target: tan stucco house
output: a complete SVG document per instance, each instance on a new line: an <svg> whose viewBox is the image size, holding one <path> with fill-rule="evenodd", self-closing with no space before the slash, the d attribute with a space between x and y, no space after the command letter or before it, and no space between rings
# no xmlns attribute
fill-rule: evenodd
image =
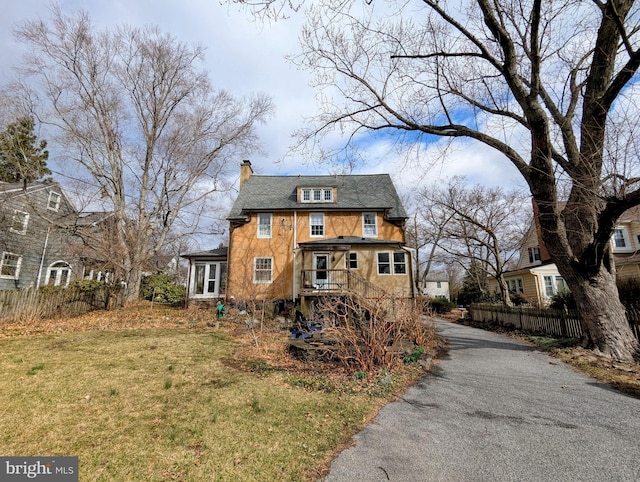
<svg viewBox="0 0 640 482"><path fill-rule="evenodd" d="M356 292L360 295L373 297L385 293L401 297L414 297L414 283L411 251L406 248L404 228L407 216L389 175L266 176L254 174L250 161L241 163L240 190L228 216L230 231L227 257L211 261L225 264L226 272L225 299L239 301L253 299L306 301L323 294ZM192 270L197 262L205 262L201 255L192 258Z"/></svg>

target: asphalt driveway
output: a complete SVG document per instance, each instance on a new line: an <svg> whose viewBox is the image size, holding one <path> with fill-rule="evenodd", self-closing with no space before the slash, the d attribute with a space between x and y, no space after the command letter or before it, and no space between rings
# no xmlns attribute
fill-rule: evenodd
<svg viewBox="0 0 640 482"><path fill-rule="evenodd" d="M438 331L449 339L450 349L432 373L410 388L400 400L384 407L374 422L354 437L355 445L344 451L332 462L328 481L640 481L640 400L618 393L605 384L599 383L557 360L512 339L498 334L442 321L438 323Z"/></svg>

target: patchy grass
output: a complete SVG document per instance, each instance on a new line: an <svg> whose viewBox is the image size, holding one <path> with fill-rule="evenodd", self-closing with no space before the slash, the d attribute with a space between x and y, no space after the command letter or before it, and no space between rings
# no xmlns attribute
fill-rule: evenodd
<svg viewBox="0 0 640 482"><path fill-rule="evenodd" d="M424 371L412 363L393 373L391 385L378 383L383 374L371 374L357 379L338 367L325 364L307 364L291 359L285 352L287 332L271 329L258 333L258 349L245 326L225 320L218 331L206 325L215 315L209 312L173 309L151 304L138 304L127 309L95 313L74 319L0 326L0 407L0 452L4 455L79 455L81 480L315 480L323 474L332 456L349 442L351 436L375 416L379 407L398 395Z"/></svg>

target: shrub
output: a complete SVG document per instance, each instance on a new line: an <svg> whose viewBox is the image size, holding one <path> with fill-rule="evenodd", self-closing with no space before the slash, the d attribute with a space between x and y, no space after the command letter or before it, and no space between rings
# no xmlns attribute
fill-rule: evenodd
<svg viewBox="0 0 640 482"><path fill-rule="evenodd" d="M629 279L618 281L618 291L620 300L627 309L640 309L640 279L636 278L631 278Z"/></svg>
<svg viewBox="0 0 640 482"><path fill-rule="evenodd" d="M526 304L529 304L530 302L522 293L518 292L510 292L509 294L511 301L512 302L514 306L518 306Z"/></svg>
<svg viewBox="0 0 640 482"><path fill-rule="evenodd" d="M576 303L572 293L569 291L561 291L554 295L551 300L550 308L559 310L572 309L576 309Z"/></svg>
<svg viewBox="0 0 640 482"><path fill-rule="evenodd" d="M444 314L449 312L457 306L449 300L445 298L434 298L427 302L428 306L437 314Z"/></svg>
<svg viewBox="0 0 640 482"><path fill-rule="evenodd" d="M186 288L173 282L169 276L164 274L156 274L147 276L142 279L140 297L146 300L162 303L177 304L183 302L186 297Z"/></svg>

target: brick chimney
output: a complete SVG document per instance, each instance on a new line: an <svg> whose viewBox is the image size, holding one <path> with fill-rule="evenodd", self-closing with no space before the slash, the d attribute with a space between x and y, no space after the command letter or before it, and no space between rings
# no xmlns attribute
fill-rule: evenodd
<svg viewBox="0 0 640 482"><path fill-rule="evenodd" d="M249 160L245 160L241 163L240 168L240 189L244 185L246 181L250 178L253 173L252 166L251 168L251 163Z"/></svg>

